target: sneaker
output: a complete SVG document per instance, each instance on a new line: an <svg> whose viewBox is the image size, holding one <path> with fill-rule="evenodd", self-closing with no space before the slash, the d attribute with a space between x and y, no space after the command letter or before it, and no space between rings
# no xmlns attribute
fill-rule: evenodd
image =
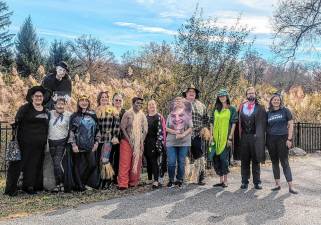
<svg viewBox="0 0 321 225"><path fill-rule="evenodd" d="M172 183L174 182L169 181L167 185L168 188L172 188L176 186Z"/></svg>
<svg viewBox="0 0 321 225"><path fill-rule="evenodd" d="M260 190L262 189L262 185L260 184L255 184L254 187L255 189Z"/></svg>
<svg viewBox="0 0 321 225"><path fill-rule="evenodd" d="M248 189L248 184L242 183L241 187L239 188L244 189Z"/></svg>
<svg viewBox="0 0 321 225"><path fill-rule="evenodd" d="M176 185L180 188L182 187L183 183L180 181L176 181L175 184Z"/></svg>

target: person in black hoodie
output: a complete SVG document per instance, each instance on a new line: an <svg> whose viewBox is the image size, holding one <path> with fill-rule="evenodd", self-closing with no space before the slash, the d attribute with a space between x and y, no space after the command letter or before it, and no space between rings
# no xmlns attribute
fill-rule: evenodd
<svg viewBox="0 0 321 225"><path fill-rule="evenodd" d="M50 101L46 104L46 107L50 110L54 108L54 102L57 98L59 95L59 97L63 97L68 100L70 99L72 90L72 84L71 79L68 74L70 72L67 64L63 61L62 61L56 66L56 70L55 72L50 74L45 77L41 85L52 92L52 97Z"/></svg>
<svg viewBox="0 0 321 225"><path fill-rule="evenodd" d="M91 176L96 172L97 166L95 152L97 150L100 139L100 135L97 116L95 112L90 109L90 103L89 99L85 94L79 97L77 105L77 111L71 115L69 129L69 138L68 142L71 145L73 154L74 179L75 185L75 189L79 191L85 191L87 185L97 188L97 186L89 184ZM99 181L94 183L99 183Z"/></svg>

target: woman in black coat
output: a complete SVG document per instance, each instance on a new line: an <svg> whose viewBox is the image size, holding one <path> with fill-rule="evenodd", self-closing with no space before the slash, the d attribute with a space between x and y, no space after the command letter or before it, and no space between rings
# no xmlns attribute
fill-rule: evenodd
<svg viewBox="0 0 321 225"><path fill-rule="evenodd" d="M12 196L17 195L17 183L21 172L23 172L23 184L22 189L29 194L34 194L38 191L43 190L43 172L42 174L44 156L44 152L47 141L49 121L49 112L44 108L44 104L49 100L50 94L48 90L40 86L35 86L28 90L26 100L27 98L28 103L20 107L16 115L13 128L17 130L17 138L22 157L20 161L13 161L9 163L5 192L5 194Z"/></svg>
<svg viewBox="0 0 321 225"><path fill-rule="evenodd" d="M78 99L77 108L77 112L73 113L70 119L69 134L69 138L68 142L71 146L73 154L73 159L74 181L76 186L75 189L79 191L86 191L86 185L96 188L98 188L99 180L97 171L97 163L95 151L97 150L100 138L100 134L98 124L98 120L95 112L90 109L90 102L88 96L83 95ZM94 177L94 182L89 178Z"/></svg>

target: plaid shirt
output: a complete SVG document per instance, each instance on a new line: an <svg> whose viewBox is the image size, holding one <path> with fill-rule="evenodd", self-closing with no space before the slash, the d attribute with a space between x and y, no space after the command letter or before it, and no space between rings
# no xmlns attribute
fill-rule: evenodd
<svg viewBox="0 0 321 225"><path fill-rule="evenodd" d="M101 143L110 142L112 142L111 141L113 137L117 137L118 138L120 131L120 118L117 114L117 116L111 115L107 115L106 117L102 118L98 118L99 130L100 128L101 136Z"/></svg>
<svg viewBox="0 0 321 225"><path fill-rule="evenodd" d="M193 138L200 135L200 133L201 129L208 126L208 117L206 108L204 104L197 100L196 100L192 102L192 113L193 129L192 136Z"/></svg>

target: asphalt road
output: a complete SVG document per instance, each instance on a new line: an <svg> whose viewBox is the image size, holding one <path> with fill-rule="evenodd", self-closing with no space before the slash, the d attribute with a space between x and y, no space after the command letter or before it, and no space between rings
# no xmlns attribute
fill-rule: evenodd
<svg viewBox="0 0 321 225"><path fill-rule="evenodd" d="M213 178L207 180L208 184L202 187L194 185L187 185L180 189L176 188L172 189L165 188L143 194L105 201L81 206L75 209L64 209L44 214L40 214L14 220L2 221L0 225L5 224L57 225L86 224L92 225L97 224L129 225L136 224L169 224L173 225L178 224L248 224L252 225L265 224L314 225L321 225L321 155L311 155L304 158L290 160L294 179L299 195L289 195L286 183L282 175L282 189L278 192L269 191L273 186L273 179L271 165L266 165L262 169L263 190L256 191L251 184L247 191L240 190L240 175L238 169L234 169L229 177L229 187L224 189L211 187L218 180Z"/></svg>

